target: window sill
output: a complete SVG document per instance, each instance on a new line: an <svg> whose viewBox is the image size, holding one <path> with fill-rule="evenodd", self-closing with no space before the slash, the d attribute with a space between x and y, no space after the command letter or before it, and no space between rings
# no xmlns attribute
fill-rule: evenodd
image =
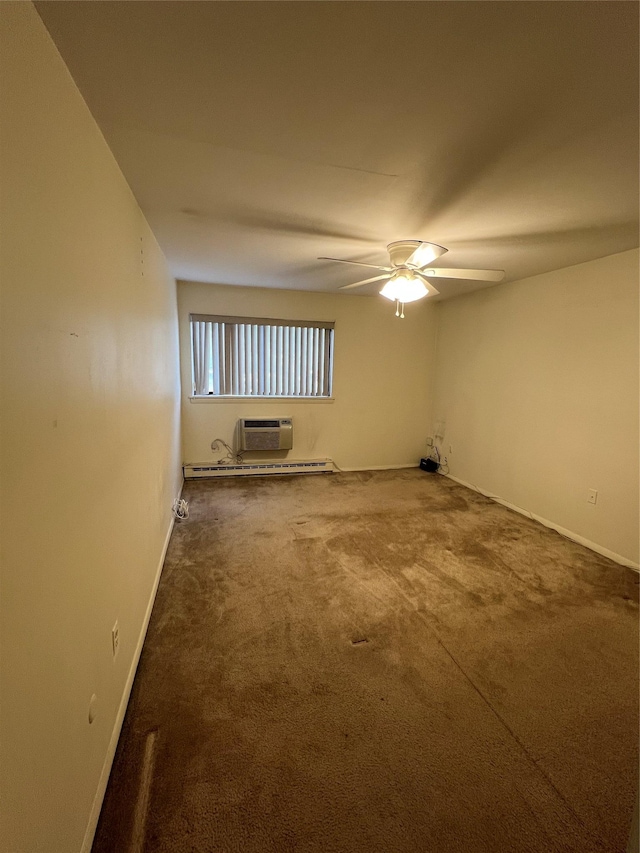
<svg viewBox="0 0 640 853"><path fill-rule="evenodd" d="M283 396L273 397L229 396L222 397L213 395L201 396L197 396L189 395L189 402L193 404L228 403L263 404L267 403L272 404L276 404L280 402L292 403L309 403L313 404L334 403L335 397L287 397Z"/></svg>

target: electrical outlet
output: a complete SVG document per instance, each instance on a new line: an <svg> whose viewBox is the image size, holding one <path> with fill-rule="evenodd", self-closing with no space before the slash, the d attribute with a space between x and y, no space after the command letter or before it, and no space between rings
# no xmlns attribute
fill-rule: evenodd
<svg viewBox="0 0 640 853"><path fill-rule="evenodd" d="M112 650L114 660L117 656L119 651L119 625L117 620L112 629Z"/></svg>
<svg viewBox="0 0 640 853"><path fill-rule="evenodd" d="M426 444L428 447L432 447L434 442L433 443L433 438L432 436L428 436L426 440Z"/></svg>
<svg viewBox="0 0 640 853"><path fill-rule="evenodd" d="M594 489L589 489L588 492L587 502L594 505L597 503L597 499L598 491Z"/></svg>

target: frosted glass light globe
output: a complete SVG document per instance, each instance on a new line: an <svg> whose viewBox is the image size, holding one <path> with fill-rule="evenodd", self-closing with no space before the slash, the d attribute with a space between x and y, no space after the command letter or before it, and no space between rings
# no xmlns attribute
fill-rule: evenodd
<svg viewBox="0 0 640 853"><path fill-rule="evenodd" d="M424 297L428 294L428 289L419 277L402 273L390 279L381 290L380 294L392 301L397 301L401 303L409 303L420 299Z"/></svg>

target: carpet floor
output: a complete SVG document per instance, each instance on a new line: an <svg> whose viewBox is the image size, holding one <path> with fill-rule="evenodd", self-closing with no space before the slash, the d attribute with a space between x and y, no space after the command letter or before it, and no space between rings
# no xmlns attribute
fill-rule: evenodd
<svg viewBox="0 0 640 853"><path fill-rule="evenodd" d="M183 495L190 505L190 518L175 527L95 838L93 853L431 853L624 853L638 780L638 575L445 478L409 470L308 476L188 481Z"/></svg>

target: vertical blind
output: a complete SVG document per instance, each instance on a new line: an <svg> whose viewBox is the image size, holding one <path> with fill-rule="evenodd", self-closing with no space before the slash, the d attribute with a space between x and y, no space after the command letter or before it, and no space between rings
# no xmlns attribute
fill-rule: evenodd
<svg viewBox="0 0 640 853"><path fill-rule="evenodd" d="M331 397L334 322L298 321L201 315L191 315L193 386L195 396Z"/></svg>

